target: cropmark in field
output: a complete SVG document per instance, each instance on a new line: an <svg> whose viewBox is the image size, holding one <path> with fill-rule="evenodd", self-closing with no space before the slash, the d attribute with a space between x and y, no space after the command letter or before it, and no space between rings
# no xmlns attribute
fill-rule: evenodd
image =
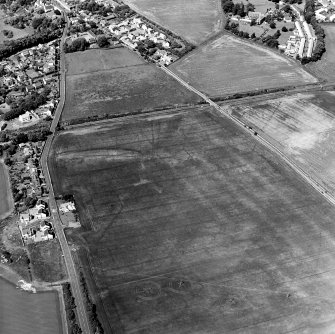
<svg viewBox="0 0 335 334"><path fill-rule="evenodd" d="M209 109L199 107L188 111L143 116L62 132L55 139L50 165L56 193L74 193L84 229L68 232L71 241L80 246L79 254L86 273L93 272L89 286L96 290L93 296L106 333L237 333L272 334L293 332L328 333L334 328L335 296L335 226L334 221L335 209L279 159L230 122Z"/></svg>
<svg viewBox="0 0 335 334"><path fill-rule="evenodd" d="M231 94L265 89L289 86L296 86L316 82L315 78L304 70L292 60L284 57L265 48L240 40L228 35L223 35L215 40L198 48L185 57L171 65L170 69L189 83L196 88L212 97L220 97Z"/></svg>
<svg viewBox="0 0 335 334"><path fill-rule="evenodd" d="M145 62L137 55L123 48L108 50L93 50L67 55L66 97L64 110L62 114L61 122L67 122L77 119L86 119L111 115L122 115L134 112L140 112L165 107L172 107L185 104L199 103L202 99L184 87L177 81L156 66Z"/></svg>
<svg viewBox="0 0 335 334"><path fill-rule="evenodd" d="M126 0L125 3L127 3L135 10L139 13L162 26L170 30L184 38L190 42L195 44L199 44L204 41L212 35L220 31L224 25L225 19L221 9L221 0L169 0L165 1L155 0Z"/></svg>
<svg viewBox="0 0 335 334"><path fill-rule="evenodd" d="M315 93L298 94L261 102L243 104L230 107L234 115L253 127L263 136L267 137L271 142L289 157L308 174L335 196L335 92L317 92Z"/></svg>

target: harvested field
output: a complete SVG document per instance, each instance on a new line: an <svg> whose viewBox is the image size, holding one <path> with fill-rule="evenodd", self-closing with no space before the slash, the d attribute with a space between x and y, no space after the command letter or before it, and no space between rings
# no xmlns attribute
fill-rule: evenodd
<svg viewBox="0 0 335 334"><path fill-rule="evenodd" d="M151 20L181 36L190 42L195 44L199 44L207 39L212 35L220 30L224 26L223 21L225 19L221 11L221 0L170 0L166 1L148 0L126 0L125 3L129 4L134 10Z"/></svg>
<svg viewBox="0 0 335 334"><path fill-rule="evenodd" d="M71 240L81 246L80 257L86 271L92 270L91 287L96 287L95 300L106 332L111 333L268 333L330 333L335 325L335 259L333 254L335 242L334 208L280 160L229 121L219 116L207 107L199 107L188 112L159 113L117 121L61 132L55 139L50 161L50 168L56 193L74 193L81 219L86 229L77 229L69 235Z"/></svg>
<svg viewBox="0 0 335 334"><path fill-rule="evenodd" d="M119 68L131 66L147 64L144 60L135 53L128 50L128 49L121 47L122 48L108 49L93 49L78 53L66 54L66 62L67 76L97 72Z"/></svg>
<svg viewBox="0 0 335 334"><path fill-rule="evenodd" d="M326 47L326 51L322 57L319 61L307 64L306 67L315 75L321 79L324 79L328 81L335 81L335 24L323 24L322 27L325 31L326 36L325 39Z"/></svg>
<svg viewBox="0 0 335 334"><path fill-rule="evenodd" d="M170 66L171 70L195 87L201 91L213 97L221 97L230 94L258 90L262 89L301 85L315 82L317 81L313 76L306 72L292 60L278 54L260 46L233 37L228 35L224 35L199 48L185 57Z"/></svg>
<svg viewBox="0 0 335 334"><path fill-rule="evenodd" d="M249 102L246 105L232 106L233 113L254 127L261 135L265 136L276 146L304 170L333 194L335 194L335 92L315 92L317 93L299 94L279 98L272 100L253 103Z"/></svg>
<svg viewBox="0 0 335 334"><path fill-rule="evenodd" d="M201 100L195 93L191 92L156 66L151 64L144 63L136 54L124 49L117 48L110 50L93 50L68 56L67 61L70 70L66 78L66 98L64 110L62 114L62 121L67 121L75 119L109 115L116 115L176 105L201 102Z"/></svg>

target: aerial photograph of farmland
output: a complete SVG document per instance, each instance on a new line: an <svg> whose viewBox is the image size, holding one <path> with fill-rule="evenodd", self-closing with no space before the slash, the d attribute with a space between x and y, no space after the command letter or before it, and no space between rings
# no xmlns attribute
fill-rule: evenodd
<svg viewBox="0 0 335 334"><path fill-rule="evenodd" d="M335 51L335 0L32 0L0 0L0 334L327 334L335 333Z"/></svg>
<svg viewBox="0 0 335 334"><path fill-rule="evenodd" d="M220 31L226 20L222 15L222 11L220 1L216 0L171 0L167 1L145 0L126 0L125 2L137 11L151 20L167 28L191 42L195 44L199 44L204 41L212 35Z"/></svg>
<svg viewBox="0 0 335 334"><path fill-rule="evenodd" d="M111 50L90 50L80 54L69 54L66 58L68 70L66 77L66 95L64 111L62 115L62 121L64 122L78 118L90 118L112 114L124 114L152 109L199 102L201 98L181 85L175 80L153 65L145 62L137 55L124 47Z"/></svg>
<svg viewBox="0 0 335 334"><path fill-rule="evenodd" d="M222 118L207 107L179 113L170 113L64 131L55 138L50 163L56 194L73 193L76 199L84 230L70 232L70 240L80 246L85 270L91 270L94 282L98 311L106 313L100 317L107 332L182 333L224 333L232 331L242 333L277 333L306 327L311 323L323 330L334 326L332 302L335 260L333 256L334 228L333 222L334 208L276 157L246 135L231 122Z"/></svg>
<svg viewBox="0 0 335 334"><path fill-rule="evenodd" d="M334 153L335 137L335 92L316 92L314 93L296 94L266 101L250 102L231 107L234 114L239 118L244 120L258 131L266 136L276 145L290 157L295 160L298 165L323 184L323 186L335 195L335 157Z"/></svg>
<svg viewBox="0 0 335 334"><path fill-rule="evenodd" d="M262 47L261 47L225 34L207 44L201 46L180 60L170 66L170 69L193 86L212 97L222 97L230 94L264 89L267 88L275 88L289 86L297 86L306 84L316 82L316 79L293 61Z"/></svg>

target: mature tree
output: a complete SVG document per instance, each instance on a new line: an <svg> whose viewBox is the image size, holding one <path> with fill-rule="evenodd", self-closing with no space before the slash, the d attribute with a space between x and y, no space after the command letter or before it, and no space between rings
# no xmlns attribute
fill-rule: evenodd
<svg viewBox="0 0 335 334"><path fill-rule="evenodd" d="M269 26L270 26L271 29L275 29L276 27L276 26L275 22L272 21Z"/></svg>
<svg viewBox="0 0 335 334"><path fill-rule="evenodd" d="M100 35L102 36L98 36L97 41L98 46L102 48L103 47L105 47L109 45L109 42L106 36L104 35Z"/></svg>

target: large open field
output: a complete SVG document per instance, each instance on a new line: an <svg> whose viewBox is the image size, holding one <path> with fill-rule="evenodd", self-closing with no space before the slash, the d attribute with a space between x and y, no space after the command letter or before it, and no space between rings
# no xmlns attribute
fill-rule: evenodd
<svg viewBox="0 0 335 334"><path fill-rule="evenodd" d="M181 85L156 66L145 62L135 54L123 48L108 50L92 50L67 55L66 97L64 110L62 114L62 121L68 121L73 119L109 115L115 115L183 104L196 103L201 100L198 96Z"/></svg>
<svg viewBox="0 0 335 334"><path fill-rule="evenodd" d="M168 0L164 1L156 0L126 0L125 3L128 3L133 9L157 23L169 29L189 41L195 44L198 44L204 41L223 27L224 16L223 16L220 8L221 4L221 0Z"/></svg>
<svg viewBox="0 0 335 334"><path fill-rule="evenodd" d="M330 81L335 81L335 24L323 24L322 26L325 31L326 36L325 40L326 44L326 51L322 57L319 61L314 63L310 63L306 65L309 70L314 74L321 79L324 79Z"/></svg>
<svg viewBox="0 0 335 334"><path fill-rule="evenodd" d="M232 108L233 113L257 129L263 135L270 139L269 140L294 161L317 181L322 184L335 196L335 96L334 92L315 92L317 93L299 94L293 95L266 101L257 102L253 103L249 101L244 105L234 106Z"/></svg>
<svg viewBox="0 0 335 334"><path fill-rule="evenodd" d="M220 97L229 94L256 90L261 89L279 87L301 85L309 83L316 82L315 78L306 72L292 60L275 53L268 49L240 40L228 35L224 35L199 48L185 57L170 66L170 69L199 90L213 97Z"/></svg>
<svg viewBox="0 0 335 334"><path fill-rule="evenodd" d="M107 333L268 333L330 333L335 327L334 313L335 309L335 227L334 223L335 209L280 160L229 121L217 115L207 107L199 107L186 112L160 113L120 120L62 132L56 137L50 159L51 172L56 193L74 193L84 228L70 233L70 239L81 246L80 256L87 273L92 270L99 313Z"/></svg>

